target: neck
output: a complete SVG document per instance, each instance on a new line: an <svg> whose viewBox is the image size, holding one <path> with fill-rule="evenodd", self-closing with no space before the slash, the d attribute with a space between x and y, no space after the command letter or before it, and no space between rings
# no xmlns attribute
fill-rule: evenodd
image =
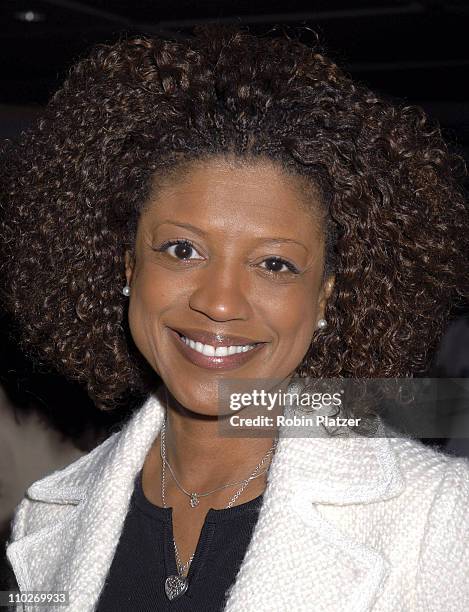
<svg viewBox="0 0 469 612"><path fill-rule="evenodd" d="M168 410L165 431L165 441L166 457L181 484L187 489L184 483L190 484L190 489L200 491L220 486L228 482L242 480L249 477L272 447L274 443L274 435L260 438L232 438L219 435L217 419L201 420L192 418L173 410ZM258 472L263 471L270 465L270 455L265 460Z"/></svg>
<svg viewBox="0 0 469 612"><path fill-rule="evenodd" d="M165 455L180 484L189 492L206 492L228 483L242 481L250 476L274 444L278 432L272 431L270 437L232 438L220 435L217 417L196 414L186 409L169 396L166 404L165 443ZM148 483L160 481L161 471L161 433L154 442L146 462L144 474ZM255 493L259 495L265 487L266 473L251 481L243 497L245 501ZM236 491L236 487L230 487L206 498L207 502L212 501L218 496L220 500L231 497ZM177 492L176 485L168 468L166 477L168 497L171 498L171 492ZM263 472L269 467L273 454L267 457L257 473ZM159 499L155 488L154 499Z"/></svg>
<svg viewBox="0 0 469 612"><path fill-rule="evenodd" d="M236 483L248 478L272 447L277 437L277 430L272 430L272 436L255 438L231 438L220 435L217 417L201 415L188 410L168 394L169 398L166 403L166 388L161 388L159 395L166 407L165 442L166 459L170 464L181 486L188 492L204 493L230 483ZM163 505L161 494L161 479L162 467L160 434L154 441L143 466L143 488L148 499L157 505ZM200 499L200 511L211 507L224 508L231 497L242 485L227 487ZM267 472L251 480L238 499L239 504L259 496L264 491L267 480ZM185 494L180 491L166 465L166 506L180 506ZM273 457L272 452L265 460L258 472L263 472L268 469Z"/></svg>

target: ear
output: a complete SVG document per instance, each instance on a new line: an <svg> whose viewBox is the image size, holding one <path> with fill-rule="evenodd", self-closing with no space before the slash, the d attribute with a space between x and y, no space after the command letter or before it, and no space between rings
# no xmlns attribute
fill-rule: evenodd
<svg viewBox="0 0 469 612"><path fill-rule="evenodd" d="M332 274L326 278L320 291L319 297L318 312L318 318L325 318L325 312L327 303L329 298L332 293L334 287L335 281L335 275Z"/></svg>
<svg viewBox="0 0 469 612"><path fill-rule="evenodd" d="M134 262L133 257L130 251L126 249L125 254L125 274L128 287L129 285L130 287L134 268Z"/></svg>

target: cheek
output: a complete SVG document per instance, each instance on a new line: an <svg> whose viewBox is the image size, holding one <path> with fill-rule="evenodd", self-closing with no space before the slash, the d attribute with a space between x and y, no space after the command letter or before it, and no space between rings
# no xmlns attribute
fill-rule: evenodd
<svg viewBox="0 0 469 612"><path fill-rule="evenodd" d="M132 292L129 305L129 325L133 339L137 347L157 371L158 339L159 323L164 313L176 303L181 303L181 289L176 282L167 282L164 272L154 273L157 271L143 267L132 283Z"/></svg>
<svg viewBox="0 0 469 612"><path fill-rule="evenodd" d="M316 288L307 282L307 284L289 289L283 286L284 291L280 290L268 300L269 307L265 311L265 315L278 340L279 346L296 354L302 353L299 358L300 360L309 345L315 329L315 324L318 307L318 296Z"/></svg>
<svg viewBox="0 0 469 612"><path fill-rule="evenodd" d="M157 267L148 265L143 265L138 275L132 285L132 291L131 308L136 317L142 321L154 321L176 304L181 304L184 300L184 283L180 281L174 273Z"/></svg>

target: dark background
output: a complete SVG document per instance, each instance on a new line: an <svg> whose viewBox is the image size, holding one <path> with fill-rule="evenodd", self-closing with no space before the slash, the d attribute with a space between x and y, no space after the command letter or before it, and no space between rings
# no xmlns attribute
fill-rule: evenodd
<svg viewBox="0 0 469 612"><path fill-rule="evenodd" d="M185 37L190 36L192 25L215 20L249 26L254 31L264 32L279 24L291 29L303 28L301 39L307 43L319 39L333 58L356 78L382 93L420 105L441 122L447 136L469 156L469 108L466 94L469 59L469 2L462 0L448 1L428 0L415 2L375 0L312 0L289 3L279 0L180 1L168 0L91 0L87 3L68 0L3 0L0 6L1 27L0 56L3 67L0 100L2 106L1 135L13 135L29 121L35 110L45 103L64 78L70 65L98 42L110 42L121 36L146 33Z"/></svg>

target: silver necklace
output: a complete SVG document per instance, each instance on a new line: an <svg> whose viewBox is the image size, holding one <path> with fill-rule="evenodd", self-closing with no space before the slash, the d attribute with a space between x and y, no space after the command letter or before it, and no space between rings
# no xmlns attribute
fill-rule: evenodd
<svg viewBox="0 0 469 612"><path fill-rule="evenodd" d="M166 457L165 448L165 426L164 422L161 430L160 447L160 453L162 461L168 467L175 482L178 487L189 499L190 506L193 508L198 506L201 498L209 495L220 490L245 483L245 479L235 482L225 484L207 492L201 493L187 491L181 484L177 478L172 467ZM265 469L254 476L250 475L249 480L252 480L261 476L268 471Z"/></svg>
<svg viewBox="0 0 469 612"><path fill-rule="evenodd" d="M195 552L192 554L187 562L182 564L174 537L173 536L173 542L177 567L178 571L178 575L172 575L166 578L165 583L165 592L169 600L172 600L184 594L188 587L188 582L187 577L184 573L189 567L194 557ZM267 452L250 476L243 481L241 487L230 499L225 509L231 508L235 502L245 489L253 478L259 476L259 471L270 455L275 451L278 441L276 438L273 445ZM164 509L166 508L165 489L165 478L166 452L164 440L165 422L163 423L160 440L160 445L162 460L161 495ZM207 493L210 493L226 487L224 486Z"/></svg>

